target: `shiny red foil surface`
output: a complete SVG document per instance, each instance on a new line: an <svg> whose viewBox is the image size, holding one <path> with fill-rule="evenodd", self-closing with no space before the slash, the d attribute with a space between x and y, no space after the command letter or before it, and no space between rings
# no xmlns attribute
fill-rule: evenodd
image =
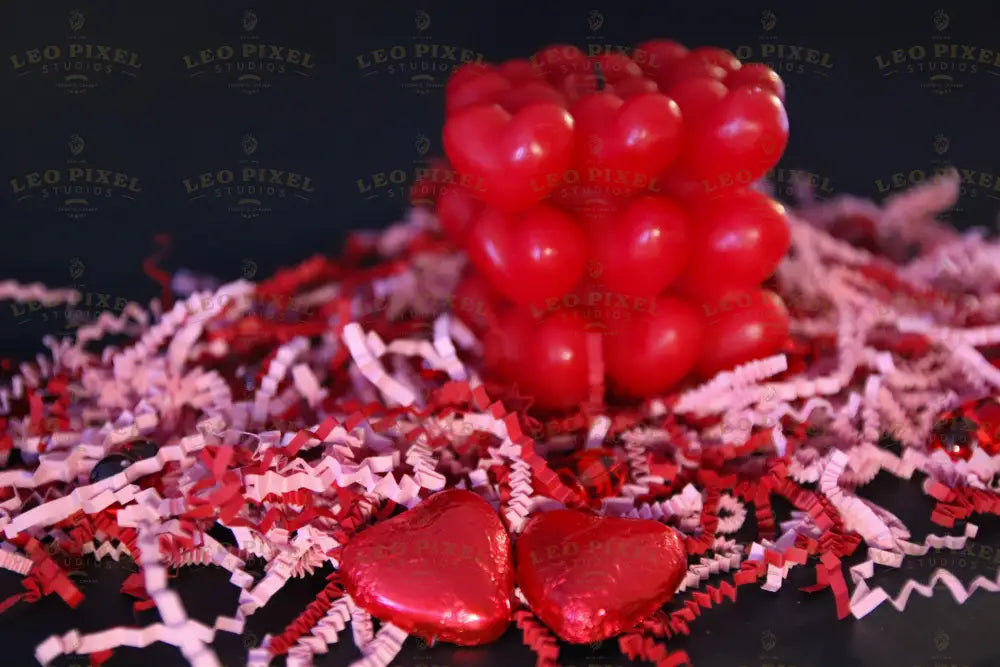
<svg viewBox="0 0 1000 667"><path fill-rule="evenodd" d="M518 583L533 612L559 637L573 643L596 642L616 635L653 613L672 597L687 570L683 539L671 528L653 520L606 518L570 510L559 510L537 515L531 519L516 544Z"/></svg>
<svg viewBox="0 0 1000 667"><path fill-rule="evenodd" d="M390 622L407 632L431 641L438 640L463 645L485 644L502 636L510 621L514 574L509 537L497 514L487 502L472 492L461 490L447 490L433 495L410 510L361 532L343 549L341 563L346 589L358 604L380 620Z"/></svg>

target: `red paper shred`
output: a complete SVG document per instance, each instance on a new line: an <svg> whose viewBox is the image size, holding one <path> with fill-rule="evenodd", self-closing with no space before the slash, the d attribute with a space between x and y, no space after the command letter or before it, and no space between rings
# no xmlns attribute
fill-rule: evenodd
<svg viewBox="0 0 1000 667"><path fill-rule="evenodd" d="M161 286L161 300L165 311L173 307L173 293L171 287L171 275L159 267L158 263L165 259L172 247L172 240L169 234L157 234L153 238L159 248L151 256L143 260L142 267L145 274Z"/></svg>
<svg viewBox="0 0 1000 667"><path fill-rule="evenodd" d="M89 659L91 667L99 667L110 659L113 655L113 651L109 649L110 650L101 651L90 654Z"/></svg>
<svg viewBox="0 0 1000 667"><path fill-rule="evenodd" d="M531 650L537 654L536 667L556 667L559 652L559 648L556 639L546 627L540 622L535 617L529 610L515 610L513 616L516 626L521 630L524 642Z"/></svg>
<svg viewBox="0 0 1000 667"><path fill-rule="evenodd" d="M328 583L311 604L294 620L287 626L284 632L273 638L269 646L269 650L272 655L284 655L289 649L293 642L313 627L329 610L335 600L343 595L343 589L336 572L328 577Z"/></svg>
<svg viewBox="0 0 1000 667"><path fill-rule="evenodd" d="M989 241L962 239L932 219L957 196L958 180L945 178L890 200L882 208L849 197L823 204L805 201L790 217L793 251L769 284L789 306L793 332L779 357L752 362L720 377L633 405L604 404L599 338L590 337L589 403L557 417L536 411L531 397L484 372L479 342L461 326L462 313L447 307L463 265L425 210L381 233L352 234L341 258L310 257L225 302L220 291L190 311L181 319L149 322L133 342L104 357L83 351L84 337L24 365L0 358L0 462L20 452L20 470L0 470L0 502L11 509L0 520L10 547L0 564L20 574L23 591L0 601L0 612L54 593L74 608L83 598L58 560L61 556L140 557L139 549L154 549L172 577L178 568L215 563L239 572L230 580L245 593L255 586L240 565L252 557L271 563L260 605L290 576L304 576L337 557L354 534L443 488L468 487L495 505L512 533L533 513L561 507L668 522L682 533L691 563L683 588L669 604L618 638L622 654L665 667L692 663L668 644L725 599L735 603L741 585L777 590L790 567L810 567L816 578L803 592L832 596L836 617L863 616L886 597L869 589L863 571L843 563L863 544L905 558L903 529L854 495L882 469L905 479L918 470L935 505L930 519L957 534L928 537L928 546L954 548L973 533L972 516L1000 514L1000 498L990 485L1000 460L970 445L971 458L957 462L926 446L934 422L923 415L928 405L940 414L996 386L994 349L1000 347L1000 276ZM619 495L594 508L554 471L549 462L592 438L628 458L629 476ZM336 571L320 594L279 634L273 635L258 657L309 654L320 624L333 623L345 590ZM88 476L96 462L136 436L152 437L170 460L138 463L93 494ZM512 619L541 666L557 665L560 643L529 609L518 606ZM161 286L163 307L172 307L171 276L159 267L171 244L162 234L142 269ZM0 300L59 302L67 296L42 288L0 281ZM121 585L139 611L158 607L142 566ZM865 253L831 235L853 217L873 222ZM908 264L900 264L882 238L906 238L920 250ZM220 545L206 535L215 524L233 529L241 545ZM105 320L87 329L87 340L124 331L120 322ZM94 644L90 664L106 663L116 646ZM756 543L734 537L748 519L756 530ZM957 269L951 274L928 259L940 255ZM883 445L883 431L899 439L895 450ZM775 495L796 510L784 517ZM1000 591L1000 578L981 587ZM220 618L215 631L233 631Z"/></svg>

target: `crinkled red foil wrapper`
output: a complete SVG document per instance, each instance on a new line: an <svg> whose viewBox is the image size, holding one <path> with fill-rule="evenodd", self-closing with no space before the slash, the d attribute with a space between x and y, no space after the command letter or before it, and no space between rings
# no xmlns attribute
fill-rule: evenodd
<svg viewBox="0 0 1000 667"><path fill-rule="evenodd" d="M590 405L572 414L541 415L524 396L481 375L482 348L449 303L465 258L441 240L433 216L421 208L384 232L353 235L342 258L314 257L259 284L242 280L220 286L175 275L173 292L153 258L146 271L164 286L164 299L103 315L67 340L45 339L49 352L30 362L0 364L0 477L1 567L22 575L24 592L0 602L0 611L54 594L74 608L83 596L61 564L66 556L135 560L139 570L122 586L140 608L156 608L162 621L144 626L52 635L35 649L40 664L67 653L87 654L96 666L119 648L161 641L176 646L192 665L219 665L211 644L216 632L242 633L247 618L266 605L288 580L330 563L335 569L322 593L291 623L250 648L248 665L265 665L282 653L296 664L311 664L349 624L364 666L388 665L407 636L389 621L380 625L347 594L338 571L340 553L359 531L445 488L467 488L490 503L513 538L536 513L589 504L551 469L549 460L576 447L612 447L628 464L628 479L617 497L601 498L597 514L665 521L683 534L690 561L673 601L618 637L623 654L665 665L687 664L687 655L670 649L671 638L688 632L702 610L736 599L742 585L778 591L794 566L816 571L810 592L830 592L837 618L862 617L885 601L902 610L912 593L928 596L942 582L961 603L977 589L997 591L998 578L979 577L967 587L944 568L924 582L908 581L894 597L868 583L877 567L900 567L904 559L934 548L961 549L976 532L971 516L1000 511L994 477L1000 463L981 449L957 462L927 444L938 415L972 398L995 395L1000 378L993 356L1000 339L1000 247L976 231L961 235L934 218L958 200L958 176L951 174L877 205L847 196L820 203L804 190L790 217L792 248L772 282L790 308L792 336L783 354L751 362L696 386L630 406ZM942 532L916 544L899 518L855 493L881 471L907 479L920 470ZM211 564L227 569L240 592L237 609L207 625L192 620L168 584L167 568ZM158 441L158 453L92 485L88 476L96 463L136 436ZM522 602L511 617L542 665L555 665L560 643ZM78 292L0 281L0 300L73 305ZM844 223L868 222L865 250L837 239ZM230 528L237 544L226 545L207 534L214 525ZM93 343L120 334L129 342L94 353ZM262 579L245 572L251 556L268 562ZM757 529L757 541L735 538L749 519ZM795 508L780 518L771 504L776 495ZM862 547L866 560L849 568L841 561ZM887 447L887 433L902 446Z"/></svg>

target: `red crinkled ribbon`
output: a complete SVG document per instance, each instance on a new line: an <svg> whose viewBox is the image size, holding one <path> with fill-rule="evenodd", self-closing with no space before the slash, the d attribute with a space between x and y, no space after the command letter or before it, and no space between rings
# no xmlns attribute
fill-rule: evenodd
<svg viewBox="0 0 1000 667"><path fill-rule="evenodd" d="M629 440L628 496L605 498L600 511L670 521L682 531L693 562L675 610L658 612L618 640L624 654L663 665L688 664L688 656L659 642L690 631L691 622L748 583L774 591L790 567L815 566L817 582L802 591L832 591L838 618L868 613L882 599L852 600L842 563L867 538L889 561L904 548L897 525L861 504L852 490L883 468L904 478L918 469L928 475L936 523L951 527L977 513L1000 514L1000 500L992 488L979 488L966 475L990 472L988 459L953 465L921 448L932 423L914 407L918 402L946 409L972 387L985 391L998 383L977 351L1000 343L999 270L990 269L994 248L941 231L925 218L957 180L889 200L879 222L924 243L923 254L904 267L850 248L821 230L857 202L818 203L789 221L795 253L779 269L773 287L787 297L794 333L781 357L755 361L691 389L630 406L605 406L594 383L590 403L556 419L540 420L519 390L478 376L475 340L458 328L460 312L431 324L408 299L440 300L447 292L432 275L452 252L423 220L376 235L353 235L340 262L316 256L256 286L209 317L190 305L141 330L142 342L105 356L84 354L78 347L53 348L54 362L41 359L20 366L15 380L0 387L0 457L17 447L30 462L0 485L0 500L18 527L51 510L50 521L35 522L53 537L50 547L75 556L96 548L139 558L137 525L161 522L154 549L166 567L215 561L235 571L246 552L285 559L258 589L243 573L231 579L245 592L256 589L234 620L215 622L231 631L270 597L289 572L297 577L340 550L354 533L441 487L461 483L504 505L500 514L513 525L527 518L509 507L586 507L589 503L551 469L546 458L559 452L548 436L607 434L600 445L620 449L615 437L654 434L647 440ZM74 607L82 595L38 541L23 530L8 540L17 550L0 563L22 574L25 591L0 602L0 610L54 592ZM152 436L174 452L172 461L139 462L96 495L78 486L98 457L116 451L123 430ZM320 595L262 651L272 655L309 652L308 642L296 642L329 612L342 591L334 576ZM559 643L526 609L517 608L513 619L542 665L556 664ZM494 435L459 436L437 425L464 413L499 421L509 440L496 456ZM731 510L733 497L753 505L760 543L751 547L726 538L735 530L732 518L718 513ZM947 259L981 296L970 303L940 283L929 260L936 252ZM262 545L224 551L204 533L217 522ZM69 296L0 281L0 297L57 303ZM121 586L139 609L157 606L147 590L146 565ZM157 267L169 239L160 238L161 250L143 266L163 288L164 307L170 309L169 276ZM341 467L336 481L317 491L315 454ZM837 441L816 445L808 427L824 411ZM899 455L872 440L881 428L908 442ZM770 501L776 493L799 511L790 522L780 521ZM371 665L398 649L400 634L388 630ZM739 440L719 436L744 416L754 424ZM295 433L285 443L253 429L277 426ZM74 473L50 482L64 449ZM124 319L96 327L88 336L124 331ZM83 442L84 417L107 428ZM862 596L865 570L853 567L852 586ZM418 397L412 404L391 395L403 386ZM92 665L108 660L111 649L90 652ZM342 334L358 334L364 339L349 350ZM353 435L345 442L331 436L337 428ZM956 535L932 542L954 548ZM247 498L251 478L258 487L253 503ZM74 489L73 505L57 507ZM407 314L404 320L390 318L389 309ZM822 477L833 460L837 475ZM929 329L918 316L937 318ZM378 372L394 380L381 386Z"/></svg>
<svg viewBox="0 0 1000 667"><path fill-rule="evenodd" d="M537 656L536 667L557 667L558 663L559 646L554 636L543 624L536 619L533 613L525 609L516 609L513 614L513 619L516 625L522 632L523 641Z"/></svg>
<svg viewBox="0 0 1000 667"><path fill-rule="evenodd" d="M343 596L344 591L337 572L327 576L328 583L324 588L299 616L289 624L281 634L271 639L268 648L272 655L284 655L296 640L311 629L329 610L335 600Z"/></svg>

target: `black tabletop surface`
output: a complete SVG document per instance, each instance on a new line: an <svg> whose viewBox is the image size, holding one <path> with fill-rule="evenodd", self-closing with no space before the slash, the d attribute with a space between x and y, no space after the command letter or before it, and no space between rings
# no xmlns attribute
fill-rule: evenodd
<svg viewBox="0 0 1000 667"><path fill-rule="evenodd" d="M707 611L691 624L691 635L668 641L670 649L684 649L696 666L745 667L809 667L850 665L916 667L984 667L1000 664L1000 643L993 637L1000 608L1000 595L979 591L960 606L941 585L929 599L914 594L902 613L887 602L864 618L838 621L830 591L808 594L797 589L816 582L812 566L793 568L782 589L774 594L753 586L740 587L735 604L727 601ZM117 564L85 562L74 579L87 599L74 611L53 595L33 604L19 603L3 615L0 629L5 665L31 665L34 647L50 635L76 629L89 633L117 625L145 625L158 620L155 610L133 614L133 599L119 592L123 580L136 568L126 559ZM968 586L977 576L996 580L1000 566L1000 519L979 517L980 533L961 551L931 550L926 556L908 558L900 570L879 567L871 582L895 596L907 578L925 582L939 566L951 571ZM278 634L309 604L324 585L328 569L303 579L293 579L248 621L243 634L218 633L213 646L225 667L245 664L248 646L257 646L266 633ZM520 632L513 626L498 642L484 647L464 648L441 644L431 647L410 637L394 664L410 667L493 667L534 664L534 655L522 643ZM228 582L228 573L214 566L181 568L169 585L179 593L190 617L209 624L219 615L233 615L239 590ZM932 503L920 492L918 482L900 480L883 473L860 493L899 515L914 531L913 538L919 542L927 532L944 533L944 529L928 522ZM608 640L597 646L561 645L560 664L567 667L622 666L634 664L619 653L616 641ZM118 649L107 665L184 665L185 661L176 648L158 643L146 649ZM345 666L359 656L347 628L325 656L316 656L317 666ZM0 598L21 591L18 575L0 571ZM64 656L51 663L60 667L88 664L83 656ZM847 563L864 559L863 546Z"/></svg>
<svg viewBox="0 0 1000 667"><path fill-rule="evenodd" d="M175 241L165 269L192 268L226 278L261 278L316 251L335 251L351 228L386 225L404 212L405 189L424 160L440 152L444 75L464 48L493 61L525 56L550 42L566 42L597 50L659 37L726 46L749 60L767 60L785 77L792 131L788 149L774 175L784 196L791 169L812 173L823 197L846 191L880 199L950 163L962 168L963 195L951 218L959 226L994 224L998 212L1000 135L996 130L996 100L1000 98L1000 19L991 3L947 2L887 3L773 0L756 2L598 1L309 1L127 2L0 2L0 279L40 280L110 297L108 308L124 299L148 299L159 292L140 267L156 233L167 232ZM796 588L814 583L812 567L795 568L779 593L741 586L737 601L706 610L671 647L686 650L696 665L804 667L854 665L914 667L1000 665L1000 644L994 635L1000 597L981 591L961 606L940 586L931 599L913 595L904 613L885 603L864 619L837 621L830 591L807 595ZM52 633L156 622L155 611L132 615L132 598L118 592L130 564L73 564L85 601L74 611L53 595L32 604L18 603L0 617L1 665L32 665L34 647ZM249 159L311 177L311 197L272 196L252 216L191 195L191 178ZM73 160L138 177L138 196L94 201L84 216L70 215L55 202L19 196L27 173L65 167ZM982 531L961 553L933 551L895 571L880 567L872 581L894 595L908 577L926 581L942 565L967 583L980 576L995 579L1000 561L1000 521L974 516ZM245 663L247 647L284 628L322 589L324 572L289 584L249 620L243 636L220 633L213 645L226 667ZM421 645L409 639L396 664L458 667L534 664L514 628L495 644L475 649ZM171 582L191 616L204 622L234 611L238 592L220 568L183 568ZM919 479L899 481L884 474L860 491L905 519L918 541L930 530L931 501L920 492ZM6 303L0 305L0 353L33 355L43 335L66 328L53 311L25 312ZM254 86L236 86L240 72L227 63L200 64L202 57L249 44L272 45L313 55L272 72L266 62ZM599 646L562 647L561 665L629 665L610 640ZM178 650L158 643L146 650L117 650L108 666L184 664ZM48 47L90 43L122 50L121 62L54 57L38 62ZM318 665L345 665L358 656L347 630ZM85 85L67 85L61 61L88 70ZM0 598L21 591L17 575L0 570ZM441 46L438 57L416 58L417 44ZM86 665L84 657L60 657L54 665ZM401 57L375 68L375 61L393 53Z"/></svg>

